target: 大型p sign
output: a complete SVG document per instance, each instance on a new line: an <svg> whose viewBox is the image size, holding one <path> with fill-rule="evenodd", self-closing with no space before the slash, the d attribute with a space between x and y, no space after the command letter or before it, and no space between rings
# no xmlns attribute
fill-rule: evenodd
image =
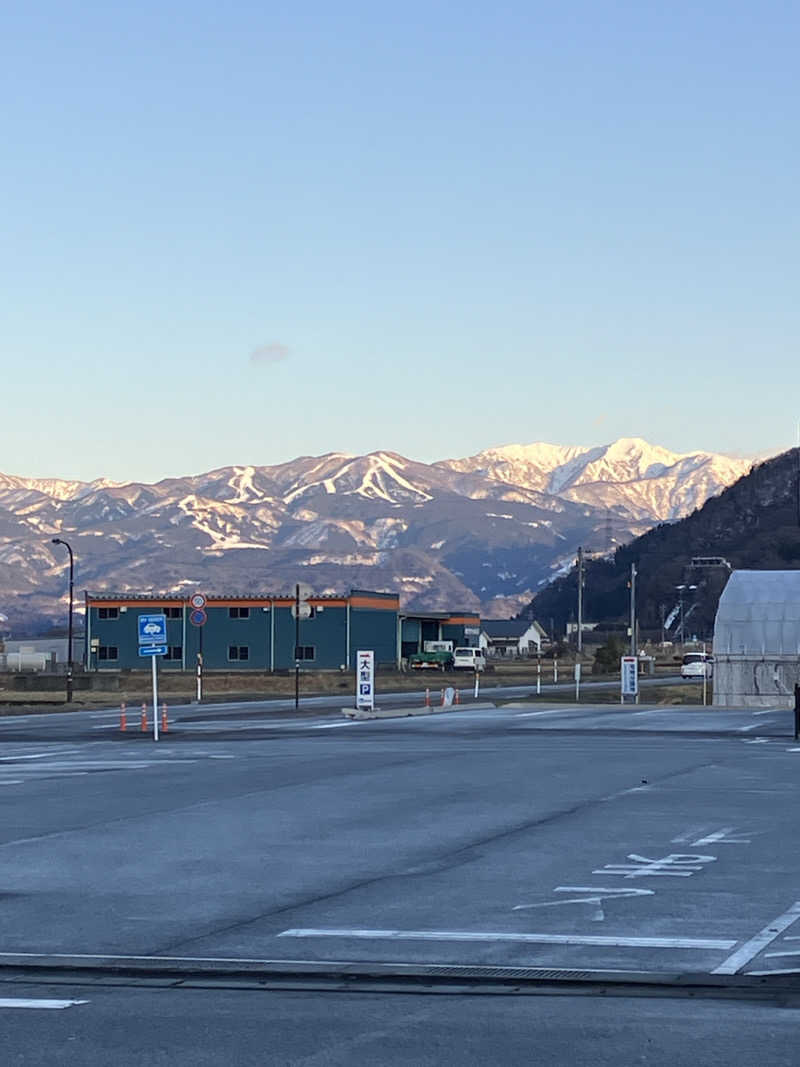
<svg viewBox="0 0 800 1067"><path fill-rule="evenodd" d="M356 708L374 709L374 651L370 650L356 652Z"/></svg>

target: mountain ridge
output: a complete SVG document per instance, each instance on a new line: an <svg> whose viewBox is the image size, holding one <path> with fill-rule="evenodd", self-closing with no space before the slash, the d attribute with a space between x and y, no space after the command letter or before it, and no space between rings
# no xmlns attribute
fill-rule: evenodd
<svg viewBox="0 0 800 1067"><path fill-rule="evenodd" d="M0 474L0 609L31 620L56 617L63 594L63 553L49 543L53 535L68 539L76 551L78 588L184 592L199 587L211 593L256 586L276 592L290 588L299 575L321 593L351 586L398 589L406 605L416 608L464 607L491 615L512 615L541 587L567 566L578 543L599 553L608 550L721 488L737 474L736 462L709 452L678 455L635 438L592 449L559 445L504 446L505 454L525 455L525 470L512 471L486 463L485 454L427 464L384 449L361 456L340 452L300 457L274 466L235 465L153 483L40 479ZM604 481L586 482L587 473L602 473ZM655 457L677 460L670 465L653 463Z"/></svg>

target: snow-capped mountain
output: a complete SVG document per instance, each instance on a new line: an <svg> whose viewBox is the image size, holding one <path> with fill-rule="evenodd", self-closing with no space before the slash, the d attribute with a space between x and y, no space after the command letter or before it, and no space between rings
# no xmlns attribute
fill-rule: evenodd
<svg viewBox="0 0 800 1067"><path fill-rule="evenodd" d="M510 445L487 450L468 458L442 461L441 465L453 470L482 474L491 479L533 489L597 507L615 508L625 511L630 518L650 522L673 521L690 513L749 471L752 462L714 453L700 452L681 454L650 444L640 438L621 438L611 444L597 447L566 447L542 443L527 445Z"/></svg>
<svg viewBox="0 0 800 1067"><path fill-rule="evenodd" d="M361 456L331 453L273 466L237 466L151 484L46 480L0 475L0 606L17 632L39 620L62 617L65 593L65 551L50 542L54 535L68 539L76 554L76 589L179 592L284 591L300 578L319 592L335 592L351 586L399 589L407 606L481 608L486 616L508 614L571 562L578 544L601 554L662 520L686 513L739 476L746 464L707 454L679 456L637 440L624 440L603 448L567 448L552 445L506 446L465 459L424 464L387 451Z"/></svg>

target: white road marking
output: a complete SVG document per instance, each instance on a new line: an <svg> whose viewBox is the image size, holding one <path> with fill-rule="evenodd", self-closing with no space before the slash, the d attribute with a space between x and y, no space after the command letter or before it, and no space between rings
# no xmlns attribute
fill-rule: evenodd
<svg viewBox="0 0 800 1067"><path fill-rule="evenodd" d="M785 749L788 752L800 752L800 747L793 747Z"/></svg>
<svg viewBox="0 0 800 1067"><path fill-rule="evenodd" d="M383 930L336 928L297 928L285 930L276 936L282 937L305 938L332 938L388 940L460 941L471 942L505 942L591 946L725 950L734 946L736 941L718 939L664 938L587 935L564 935L540 933L518 933L491 931Z"/></svg>
<svg viewBox="0 0 800 1067"><path fill-rule="evenodd" d="M0 762L14 762L24 760L29 760L50 759L56 756L65 756L78 751L78 749L73 749L69 750L58 750L55 752L39 753L0 757Z"/></svg>
<svg viewBox="0 0 800 1067"><path fill-rule="evenodd" d="M793 904L789 909L752 938L745 942L716 969L711 973L718 974L735 974L772 942L786 929L800 918L800 901Z"/></svg>
<svg viewBox="0 0 800 1067"><path fill-rule="evenodd" d="M686 843L692 838L705 833L709 828L705 826L702 826L690 829L672 839L671 843Z"/></svg>
<svg viewBox="0 0 800 1067"><path fill-rule="evenodd" d="M758 722L750 724L737 728L737 732L745 732L756 729L761 725Z"/></svg>
<svg viewBox="0 0 800 1067"><path fill-rule="evenodd" d="M750 840L740 836L736 836L733 827L724 827L719 830L692 842L692 847L699 846L722 843L727 844L751 844Z"/></svg>
<svg viewBox="0 0 800 1067"><path fill-rule="evenodd" d="M775 714L777 709L772 708L770 709L761 710L757 711L753 711L752 714L758 716L770 714Z"/></svg>
<svg viewBox="0 0 800 1067"><path fill-rule="evenodd" d="M512 910L524 910L536 908L560 906L586 903L595 905L595 911L592 917L592 921L604 921L605 917L602 901L606 899L625 898L644 895L654 895L654 890L647 889L559 886L554 889L554 893L567 892L585 893L591 895L559 900L527 904L521 904L514 906Z"/></svg>
<svg viewBox="0 0 800 1067"><path fill-rule="evenodd" d="M11 779L0 782L0 785L7 785L24 784L25 780L19 779Z"/></svg>
<svg viewBox="0 0 800 1067"><path fill-rule="evenodd" d="M81 1005L89 1002L85 1000L30 999L17 998L0 998L0 1009L47 1009L54 1010L65 1009L77 1005Z"/></svg>
<svg viewBox="0 0 800 1067"><path fill-rule="evenodd" d="M769 743L770 739L766 738L759 738L755 739L742 739L743 743L750 744L760 744Z"/></svg>
<svg viewBox="0 0 800 1067"><path fill-rule="evenodd" d="M765 958L787 957L800 955L800 948L796 949L798 950L767 953L765 953Z"/></svg>
<svg viewBox="0 0 800 1067"><path fill-rule="evenodd" d="M518 718L524 718L558 714L562 714L567 711L576 709L567 709L559 708L561 709L556 709L523 713L517 714L513 717Z"/></svg>
<svg viewBox="0 0 800 1067"><path fill-rule="evenodd" d="M310 728L317 729L326 729L343 727L357 725L359 721L355 720L351 720L347 721L330 723L315 724Z"/></svg>
<svg viewBox="0 0 800 1067"><path fill-rule="evenodd" d="M636 854L629 854L627 858L634 862L605 864L603 868L591 871L595 874L621 875L627 879L641 877L659 876L688 877L702 870L704 864L716 861L716 856L693 854L671 854L660 859L652 859Z"/></svg>

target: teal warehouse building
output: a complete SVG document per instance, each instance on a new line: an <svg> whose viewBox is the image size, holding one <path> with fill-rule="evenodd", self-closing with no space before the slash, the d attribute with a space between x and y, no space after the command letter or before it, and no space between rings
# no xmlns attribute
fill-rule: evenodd
<svg viewBox="0 0 800 1067"><path fill-rule="evenodd" d="M197 617L186 597L172 596L85 593L86 640L84 662L87 670L149 669L149 660L138 655L138 617L143 614L165 614L167 629L167 653L160 661L161 670L194 671L200 654L205 670L283 671L295 666L295 635L294 598L288 595L206 596L204 626L192 624ZM478 644L480 616L468 613L401 614L398 594L352 589L347 595L315 595L306 600L308 615L299 622L298 659L306 669L353 669L358 649L373 649L377 667L397 668L412 651L421 650L425 640L453 640L455 644Z"/></svg>

